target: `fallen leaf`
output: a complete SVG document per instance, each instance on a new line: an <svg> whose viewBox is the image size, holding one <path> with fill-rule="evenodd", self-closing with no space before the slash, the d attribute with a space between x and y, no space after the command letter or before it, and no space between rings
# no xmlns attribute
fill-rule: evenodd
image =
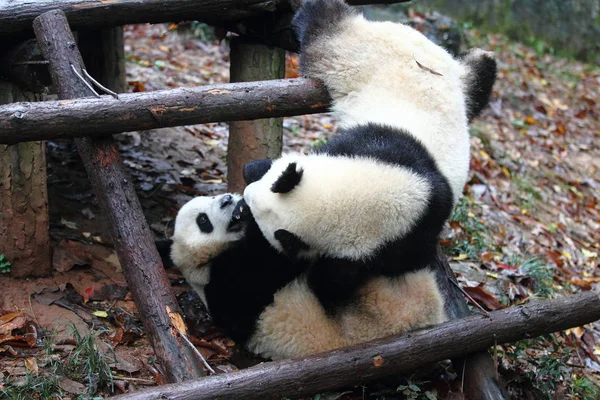
<svg viewBox="0 0 600 400"><path fill-rule="evenodd" d="M65 377L60 377L58 381L58 384L61 389L72 394L76 394L76 395L84 393L86 390L86 386L82 384L72 380Z"/></svg>
<svg viewBox="0 0 600 400"><path fill-rule="evenodd" d="M106 318L108 317L108 313L105 311L99 311L101 310L92 312L92 315L94 315L101 318Z"/></svg>
<svg viewBox="0 0 600 400"><path fill-rule="evenodd" d="M466 286L464 289L472 298L486 306L491 311L498 309L503 307L498 300L490 293L481 287L482 286L470 287Z"/></svg>
<svg viewBox="0 0 600 400"><path fill-rule="evenodd" d="M39 375L39 368L36 359L33 357L29 357L25 358L25 365L28 371L34 373L36 377L37 376Z"/></svg>

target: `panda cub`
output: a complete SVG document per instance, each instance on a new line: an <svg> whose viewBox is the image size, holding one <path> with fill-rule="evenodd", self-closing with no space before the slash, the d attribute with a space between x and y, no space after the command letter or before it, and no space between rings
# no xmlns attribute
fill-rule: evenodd
<svg viewBox="0 0 600 400"><path fill-rule="evenodd" d="M335 317L329 316L306 281L312 266L289 260L274 249L262 235L239 195L227 194L214 197L198 197L185 204L177 214L172 242L171 258L190 284L200 295L215 323L224 328L233 339L250 351L265 358L279 359L299 357L445 322L444 303L438 290L435 276L430 271L419 271L396 278L375 277L367 280L357 293L353 304Z"/></svg>
<svg viewBox="0 0 600 400"><path fill-rule="evenodd" d="M275 248L292 257L314 260L317 267L308 282L327 309L333 312L352 298L352 294L368 276L399 276L409 271L427 268L435 255L438 238L453 207L460 197L468 176L469 156L468 124L488 102L496 74L496 63L489 54L475 49L461 59L456 59L413 28L398 23L369 21L341 0L305 0L293 19L300 46L301 75L323 81L332 97L332 110L339 123L340 133L309 155L289 154L274 161L261 160L245 165L245 173L250 179L243 195L265 237Z"/></svg>

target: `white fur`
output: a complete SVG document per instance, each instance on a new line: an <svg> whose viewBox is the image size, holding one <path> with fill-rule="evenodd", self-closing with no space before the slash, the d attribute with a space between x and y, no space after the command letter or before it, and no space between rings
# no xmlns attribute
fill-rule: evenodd
<svg viewBox="0 0 600 400"><path fill-rule="evenodd" d="M302 72L304 76L321 80L325 83L333 99L332 110L341 128L347 128L368 122L377 122L406 130L420 140L432 155L452 188L455 202L461 197L467 178L469 163L469 139L463 78L468 71L466 67L444 50L413 28L399 23L367 21L362 15L354 15L341 22L335 33L317 39L305 49L309 61ZM426 67L442 75L430 72Z"/></svg>
<svg viewBox="0 0 600 400"><path fill-rule="evenodd" d="M179 211L176 217L171 253L171 257L175 265L180 269L186 280L199 295L207 308L208 306L204 291L205 286L209 283L210 273L210 261L226 250L229 245L243 237L244 232L228 232L227 227L231 218L235 205L242 197L238 194L232 194L234 202L221 210L219 201L224 195L212 197L204 196L195 198L186 203ZM196 218L201 213L206 213L215 229L210 233L203 233L197 225Z"/></svg>
<svg viewBox="0 0 600 400"><path fill-rule="evenodd" d="M398 334L439 324L447 320L443 299L438 287L435 274L428 270L422 270L394 278L373 278L360 290L356 306L344 310L337 318L333 319L326 315L318 300L310 290L304 277L299 277L276 293L273 303L266 308L259 318L256 331L247 345L247 349L266 358L280 359L300 357L341 347Z"/></svg>
<svg viewBox="0 0 600 400"><path fill-rule="evenodd" d="M277 159L262 179L247 186L244 197L265 236L273 246L281 250L280 244L274 237L274 232L266 229L287 229L301 238L318 255L333 256L356 260L367 258L386 242L399 238L408 233L425 209L431 186L426 179L406 168L383 163L372 159L360 157L334 157L326 155L297 155L289 154ZM303 169L303 175L299 184L288 193L274 193L269 189L291 162L297 162L297 170Z"/></svg>

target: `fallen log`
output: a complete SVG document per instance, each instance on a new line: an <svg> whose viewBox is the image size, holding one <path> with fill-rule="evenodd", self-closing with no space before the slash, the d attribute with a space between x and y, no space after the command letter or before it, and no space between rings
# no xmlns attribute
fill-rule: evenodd
<svg viewBox="0 0 600 400"><path fill-rule="evenodd" d="M134 393L113 397L114 400L138 400L167 399L172 400L197 399L272 399L284 397L298 397L365 383L395 374L407 372L431 363L486 349L496 343L500 344L550 333L590 323L600 318L600 298L592 291L551 301L537 301L492 312L489 317L477 315L450 321L442 325L401 336L382 339L301 359L266 363L237 372L212 376L178 384L165 385Z"/></svg>
<svg viewBox="0 0 600 400"><path fill-rule="evenodd" d="M0 144L13 144L26 141L53 139L64 137L99 136L123 132L214 122L260 119L325 112L329 104L329 95L321 83L301 78L255 82L234 83L196 87L190 87L139 93L119 94L119 100L107 95L100 98L89 98L91 92L84 93L87 98L33 103L13 103L0 106Z"/></svg>
<svg viewBox="0 0 600 400"><path fill-rule="evenodd" d="M71 28L75 30L82 28L93 29L140 23L150 23L173 22L197 20L211 24L220 24L255 17L268 12L291 10L289 0L168 0L168 5L165 0L13 0L0 2L0 40L22 38L32 34L31 25L34 18L45 12L59 8L67 15ZM387 4L404 2L410 0L349 0L348 4Z"/></svg>
<svg viewBox="0 0 600 400"><path fill-rule="evenodd" d="M105 217L129 288L140 313L147 334L169 382L179 382L203 375L202 363L172 328L172 319L183 320L175 297L171 291L168 279L142 211L132 181L125 173L117 147L111 136L101 138L78 137L75 142ZM57 10L47 12L36 18L33 24L38 43L45 59L49 61L50 75L59 97L65 99L89 95L89 90L83 80L78 78L84 65L64 13Z"/></svg>

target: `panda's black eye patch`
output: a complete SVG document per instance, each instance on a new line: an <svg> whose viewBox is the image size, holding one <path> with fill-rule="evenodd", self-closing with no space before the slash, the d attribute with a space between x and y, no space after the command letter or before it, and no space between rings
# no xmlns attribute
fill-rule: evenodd
<svg viewBox="0 0 600 400"><path fill-rule="evenodd" d="M197 224L200 229L201 232L206 233L210 233L212 232L214 228L211 222L206 213L202 213L197 216L196 220Z"/></svg>

